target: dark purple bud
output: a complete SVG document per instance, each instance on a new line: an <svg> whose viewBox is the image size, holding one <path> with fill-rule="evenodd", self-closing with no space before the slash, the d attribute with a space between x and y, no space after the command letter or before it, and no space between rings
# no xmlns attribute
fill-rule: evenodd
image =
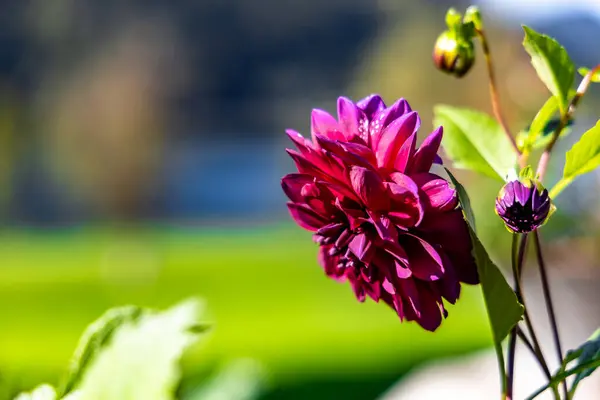
<svg viewBox="0 0 600 400"><path fill-rule="evenodd" d="M522 182L518 180L509 182L501 189L496 201L496 211L509 230L516 233L528 233L541 226L546 220L551 210L552 206L547 190L540 187L532 179L526 179Z"/></svg>

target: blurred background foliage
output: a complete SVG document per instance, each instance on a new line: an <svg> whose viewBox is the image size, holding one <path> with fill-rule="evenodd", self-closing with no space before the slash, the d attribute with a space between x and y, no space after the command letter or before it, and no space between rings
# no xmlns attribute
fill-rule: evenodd
<svg viewBox="0 0 600 400"><path fill-rule="evenodd" d="M467 7L465 1L354 0L308 1L256 0L182 0L174 3L155 0L3 0L0 16L0 295L0 399L44 381L57 381L84 327L109 307L128 303L164 307L192 294L204 297L217 325L210 339L185 358L185 388L227 360L249 356L264 365L271 382L263 398L363 399L376 397L403 374L425 360L466 353L489 345L489 334L477 288L468 288L439 333L432 335L399 321L384 305L356 303L349 288L326 279L316 263L316 249L308 235L289 223L278 179L293 168L283 149L288 145L283 129L291 127L308 133L310 108L319 107L334 112L337 95L359 98L377 91L389 102L404 96L421 115L423 131L430 130L433 104L448 103L490 111L486 78L480 52L476 67L463 81L436 72L430 59L433 43L442 29L447 6ZM502 14L491 0L483 5L506 113L515 131L527 125L548 96L521 47L520 21L557 38L565 45L578 65L592 65L600 61L600 49L592 43L600 33L600 20L583 11L524 20L522 14ZM597 285L598 271L591 268L598 257L599 174L588 174L558 201L559 211L546 230L555 267L566 278ZM481 235L495 256L508 247L507 238L492 210L498 184L465 172L456 174L472 193ZM582 106L574 133L562 146L595 121L600 91L593 90ZM555 180L563 165L556 159L547 178Z"/></svg>

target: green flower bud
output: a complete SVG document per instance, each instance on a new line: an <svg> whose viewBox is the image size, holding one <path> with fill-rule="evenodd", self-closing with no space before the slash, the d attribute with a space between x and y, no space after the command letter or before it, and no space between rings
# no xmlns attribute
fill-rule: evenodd
<svg viewBox="0 0 600 400"><path fill-rule="evenodd" d="M465 75L471 68L475 60L475 52L472 40L458 39L456 33L452 31L444 31L438 38L435 44L433 55L433 59L435 64L438 69L447 73L454 75L459 78Z"/></svg>

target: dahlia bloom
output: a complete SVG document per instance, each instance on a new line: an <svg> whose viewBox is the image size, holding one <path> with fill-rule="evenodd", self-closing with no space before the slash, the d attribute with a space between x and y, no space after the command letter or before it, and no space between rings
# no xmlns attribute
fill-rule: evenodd
<svg viewBox="0 0 600 400"><path fill-rule="evenodd" d="M547 189L539 188L532 179L527 179L522 182L518 180L512 181L508 183L501 189L496 201L496 212L504 222L507 228L514 233L527 233L532 231L542 225L546 220L551 210L552 206Z"/></svg>
<svg viewBox="0 0 600 400"><path fill-rule="evenodd" d="M478 284L477 269L471 253L472 246L468 230L454 190L445 179L429 172L434 161L440 162L437 153L442 137L442 128L435 129L417 149L416 144L420 118L403 98L387 108L379 95L372 95L356 103L342 96L338 101L338 120L323 110L312 110L311 140L294 131L286 131L298 150L287 150L297 166L298 173L289 174L282 179L282 187L289 199L289 212L298 225L314 233L314 241L320 246L318 259L326 274L337 281L349 281L358 300L362 302L368 296L377 301L381 300L393 308L402 320L416 321L427 330L434 331L447 315L443 299L453 304L459 298L460 282Z"/></svg>

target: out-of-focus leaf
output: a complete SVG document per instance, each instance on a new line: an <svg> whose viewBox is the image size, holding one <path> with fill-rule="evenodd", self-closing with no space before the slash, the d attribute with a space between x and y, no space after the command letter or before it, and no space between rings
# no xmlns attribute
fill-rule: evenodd
<svg viewBox="0 0 600 400"><path fill-rule="evenodd" d="M224 368L212 379L208 382L195 389L190 393L184 396L182 400L252 400L258 398L265 383L265 372L259 363L253 360L248 359L246 360L237 360L231 363Z"/></svg>
<svg viewBox="0 0 600 400"><path fill-rule="evenodd" d="M600 360L600 329L598 329L590 338L577 349L568 352L565 359L565 364L576 359L578 366L598 360ZM576 374L570 391L574 392L578 384L584 379L589 376L595 371L597 367L592 368L588 368Z"/></svg>
<svg viewBox="0 0 600 400"><path fill-rule="evenodd" d="M69 393L79 382L84 372L97 355L110 340L115 332L122 324L129 323L136 321L140 318L143 312L142 308L135 306L126 306L108 310L104 315L90 325L88 327L83 334L72 358L70 364L63 387L62 395Z"/></svg>
<svg viewBox="0 0 600 400"><path fill-rule="evenodd" d="M583 134L579 141L573 145L571 149L566 154L566 161L561 180L550 190L550 197L554 198L578 176L592 171L600 165L600 119L596 125Z"/></svg>
<svg viewBox="0 0 600 400"><path fill-rule="evenodd" d="M517 154L511 143L498 123L489 115L474 110L443 105L437 105L434 110L434 125L443 125L444 133L442 145L456 168L470 169L494 178L504 181L508 172L517 163Z"/></svg>
<svg viewBox="0 0 600 400"><path fill-rule="evenodd" d="M57 395L55 389L51 386L47 384L42 384L34 389L33 391L26 393L22 393L17 396L14 400L57 400Z"/></svg>
<svg viewBox="0 0 600 400"><path fill-rule="evenodd" d="M458 196L462 209L465 218L474 231L476 231L475 217L471 206L470 199L466 190L458 181L450 171L446 167L445 169L457 192Z"/></svg>
<svg viewBox="0 0 600 400"><path fill-rule="evenodd" d="M541 80L556 98L558 102L559 108L563 114L567 111L569 101L568 96L569 90L573 84L574 78L575 67L566 50L554 39L546 35L538 33L527 26L523 26L525 34L523 45L525 49L531 57L532 64Z"/></svg>
<svg viewBox="0 0 600 400"><path fill-rule="evenodd" d="M169 400L174 399L174 392L180 378L179 359L185 349L198 338L198 320L200 305L196 300L189 300L166 311L158 313L145 313L136 321L125 322L113 333L112 338L96 355L92 363L86 369L77 388L78 392L78 400Z"/></svg>
<svg viewBox="0 0 600 400"><path fill-rule="evenodd" d="M589 68L582 67L578 69L578 73L582 76L586 76L590 70ZM596 83L600 82L600 71L598 71L592 76L591 80L592 82L596 82Z"/></svg>

